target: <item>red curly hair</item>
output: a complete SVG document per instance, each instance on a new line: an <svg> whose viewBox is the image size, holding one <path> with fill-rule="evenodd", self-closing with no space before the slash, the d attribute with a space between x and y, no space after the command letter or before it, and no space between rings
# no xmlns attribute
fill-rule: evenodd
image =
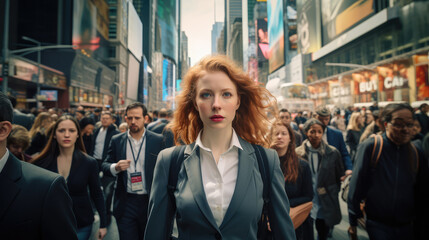
<svg viewBox="0 0 429 240"><path fill-rule="evenodd" d="M221 55L217 55L204 58L194 66L189 69L182 82L182 92L176 98L176 104L177 108L175 112L174 118L170 125L173 132L176 144L184 143L189 144L195 141L199 133L203 128L203 123L196 108L196 89L197 81L208 73L219 72L225 73L231 80L235 84L240 101L240 105L233 120L232 125L237 134L249 143L257 144L268 147L268 140L266 136L269 127L266 111L273 103L273 97L265 88L258 85L231 60L225 56Z"/></svg>

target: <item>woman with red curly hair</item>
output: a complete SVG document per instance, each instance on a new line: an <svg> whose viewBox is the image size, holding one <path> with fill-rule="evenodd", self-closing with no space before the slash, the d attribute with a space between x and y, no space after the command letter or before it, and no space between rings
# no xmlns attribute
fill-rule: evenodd
<svg viewBox="0 0 429 240"><path fill-rule="evenodd" d="M265 111L269 107L270 95L266 89L259 86L233 62L224 56L211 56L203 59L188 71L183 81L182 92L177 98L177 110L171 125L176 143L180 141L187 144L184 150L185 158L179 172L173 200L167 192L170 164L175 161L172 156L174 147L162 151L158 157L149 204L149 216L144 239L170 239L174 215L177 222L178 239L257 239L258 226L263 206L263 184L253 144L268 146L267 132L268 122ZM270 195L270 225L274 239L295 239L294 229L289 214L289 203L284 187L284 179L276 152L271 149L264 149L268 160Z"/></svg>

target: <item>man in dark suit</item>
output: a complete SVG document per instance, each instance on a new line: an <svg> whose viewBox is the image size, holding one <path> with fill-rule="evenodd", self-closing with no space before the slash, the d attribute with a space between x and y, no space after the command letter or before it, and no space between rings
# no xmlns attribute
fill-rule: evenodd
<svg viewBox="0 0 429 240"><path fill-rule="evenodd" d="M21 112L17 109L15 108L17 103L17 102L15 97L9 97L11 104L12 102L13 110L13 115L12 124L16 124L20 125L24 127L28 130L30 130L33 124L33 118Z"/></svg>
<svg viewBox="0 0 429 240"><path fill-rule="evenodd" d="M350 156L346 147L344 140L343 134L338 130L332 128L328 126L331 118L331 114L330 110L325 107L321 107L316 110L317 115L317 119L322 122L325 126L325 130L323 138L328 144L334 146L341 154L344 165L345 171L346 169L344 179L348 175L352 174L352 169L353 167Z"/></svg>
<svg viewBox="0 0 429 240"><path fill-rule="evenodd" d="M147 108L141 103L135 103L127 106L125 119L129 127L129 131L114 136L111 141L108 150L106 158L102 165L104 175L117 176L116 188L114 201L113 214L116 218L121 239L143 239L147 219L149 194L151 189L153 173L158 153L163 149L163 136L144 129L145 118L147 118Z"/></svg>
<svg viewBox="0 0 429 240"><path fill-rule="evenodd" d="M163 108L159 111L159 118L155 121L152 122L147 125L147 129L151 131L156 133L161 134L165 126L169 123L167 109Z"/></svg>
<svg viewBox="0 0 429 240"><path fill-rule="evenodd" d="M12 155L6 148L6 140L12 128L11 122L13 114L12 106L8 98L2 93L0 93L0 198L0 239L50 239L54 240L59 239L77 239L76 230L76 221L72 209L72 201L68 193L64 178L59 175L36 166L19 160Z"/></svg>
<svg viewBox="0 0 429 240"><path fill-rule="evenodd" d="M429 132L429 118L427 114L428 114L429 110L429 106L427 103L424 103L419 107L420 111L421 112L415 115L421 126L421 132L424 136L425 135Z"/></svg>

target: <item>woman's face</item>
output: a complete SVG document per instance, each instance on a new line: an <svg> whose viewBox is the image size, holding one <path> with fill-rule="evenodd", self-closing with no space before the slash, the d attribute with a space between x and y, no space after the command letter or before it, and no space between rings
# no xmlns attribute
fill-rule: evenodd
<svg viewBox="0 0 429 240"><path fill-rule="evenodd" d="M235 84L230 79L225 73L221 72L206 73L204 76L197 80L196 87L196 108L203 123L205 129L222 129L231 127L237 110L239 108L240 102Z"/></svg>
<svg viewBox="0 0 429 240"><path fill-rule="evenodd" d="M364 118L360 115L358 116L356 121L358 126L363 126L364 124Z"/></svg>
<svg viewBox="0 0 429 240"><path fill-rule="evenodd" d="M367 124L371 123L374 119L373 115L371 114L373 113L366 113L366 122Z"/></svg>
<svg viewBox="0 0 429 240"><path fill-rule="evenodd" d="M314 148L318 148L320 145L322 139L323 133L323 127L318 124L313 124L307 132L306 134L311 144Z"/></svg>
<svg viewBox="0 0 429 240"><path fill-rule="evenodd" d="M60 146L64 148L69 148L74 146L76 141L78 137L78 133L77 128L73 121L69 120L65 120L61 122L60 122L55 132L55 137L59 145Z"/></svg>
<svg viewBox="0 0 429 240"><path fill-rule="evenodd" d="M284 126L277 125L274 127L273 134L273 138L272 140L274 144L273 144L275 149L287 149L290 142L290 136L288 131L286 127Z"/></svg>

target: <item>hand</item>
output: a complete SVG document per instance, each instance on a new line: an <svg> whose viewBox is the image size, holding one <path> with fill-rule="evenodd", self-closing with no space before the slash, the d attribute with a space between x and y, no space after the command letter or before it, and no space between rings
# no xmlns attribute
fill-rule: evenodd
<svg viewBox="0 0 429 240"><path fill-rule="evenodd" d="M344 181L346 177L352 174L352 170L346 170L345 173L346 174L339 179L342 181Z"/></svg>
<svg viewBox="0 0 429 240"><path fill-rule="evenodd" d="M348 230L348 234L349 234L351 240L355 240L359 239L357 237L357 227L355 226L349 226Z"/></svg>
<svg viewBox="0 0 429 240"><path fill-rule="evenodd" d="M100 228L98 232L98 236L97 238L98 240L102 240L105 236L107 232L107 229L105 228Z"/></svg>
<svg viewBox="0 0 429 240"><path fill-rule="evenodd" d="M117 172L121 172L126 170L126 169L130 167L131 160L122 160L118 161L115 167L115 169Z"/></svg>

